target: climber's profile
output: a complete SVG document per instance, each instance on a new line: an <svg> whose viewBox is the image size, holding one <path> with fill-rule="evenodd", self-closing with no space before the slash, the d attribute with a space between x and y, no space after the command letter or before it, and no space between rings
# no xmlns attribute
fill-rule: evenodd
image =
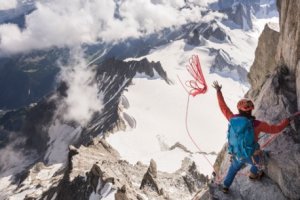
<svg viewBox="0 0 300 200"><path fill-rule="evenodd" d="M229 122L228 133L227 137L228 139L228 151L232 158L231 164L224 180L222 189L224 193L228 193L229 188L231 185L237 172L246 164L250 164L251 166L249 176L250 179L260 179L263 173L256 165L256 163L259 163L259 155L261 152L258 141L259 133L262 132L273 134L281 132L284 128L288 126L290 121L294 119L293 117L282 120L281 122L275 125L271 125L265 122L257 120L255 118L252 114L252 110L254 109L254 105L252 101L247 99L243 99L238 102L237 106L239 113L237 114L233 114L226 104L223 97L221 90L222 86L216 81L214 81L213 86L216 89L219 106L222 112L225 116Z"/></svg>

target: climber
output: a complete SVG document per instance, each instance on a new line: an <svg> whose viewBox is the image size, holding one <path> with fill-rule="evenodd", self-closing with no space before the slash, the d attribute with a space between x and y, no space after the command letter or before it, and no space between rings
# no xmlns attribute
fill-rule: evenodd
<svg viewBox="0 0 300 200"><path fill-rule="evenodd" d="M260 132L275 134L280 132L289 125L290 121L294 119L298 114L283 120L279 123L275 125L270 125L267 123L262 121L256 120L252 113L253 108L254 110L254 105L252 101L247 99L243 99L238 102L237 106L239 114L234 115L230 109L227 106L224 100L221 90L222 86L216 81L214 81L213 86L216 89L217 93L218 102L221 110L229 122L228 136L228 150L231 155L231 164L224 180L222 191L228 194L229 188L233 181L236 174L246 163L251 165L249 176L249 179L254 180L258 180L263 176L263 171L257 167L257 163L259 163L259 155L261 152L258 142L258 137ZM251 134L245 134L249 132Z"/></svg>

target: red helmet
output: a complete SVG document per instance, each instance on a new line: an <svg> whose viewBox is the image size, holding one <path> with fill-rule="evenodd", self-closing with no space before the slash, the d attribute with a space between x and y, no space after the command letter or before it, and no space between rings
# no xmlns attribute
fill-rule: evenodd
<svg viewBox="0 0 300 200"><path fill-rule="evenodd" d="M248 99L241 99L237 104L237 106L238 110L247 112L252 110L254 109L254 105L252 101Z"/></svg>

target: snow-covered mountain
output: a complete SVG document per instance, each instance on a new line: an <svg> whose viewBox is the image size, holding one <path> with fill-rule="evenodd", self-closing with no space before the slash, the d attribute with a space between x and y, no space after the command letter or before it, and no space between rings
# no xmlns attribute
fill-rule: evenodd
<svg viewBox="0 0 300 200"><path fill-rule="evenodd" d="M70 56L68 45L68 40L62 37L68 37L68 34L59 34L56 29L61 26L59 19L60 15L63 13L67 23L72 20L72 12L77 12L76 6L81 6L79 1L73 2L74 7L70 8L68 3L57 3L58 5L62 4L60 9L49 3L45 2L45 5L38 2L39 9L35 11L35 1L19 1L16 10L2 11L7 13L0 20L9 18L12 19L20 18L11 13L17 12L23 16L27 15L27 29L18 31L18 22L14 28L15 23L12 21L8 24L3 24L0 29L2 40L0 63L0 82L0 87L1 91L8 91L6 95L0 96L0 109L15 109L38 101L45 95L49 93L57 86L55 77L60 71L62 64L66 63ZM195 5L187 3L188 7L174 7L181 10L182 16L186 16L185 21L173 25L167 26L163 24L159 30L150 32L145 34L141 37L131 37L123 38L120 34L121 40L114 41L99 39L93 43L85 41L84 38L77 37L81 32L72 37L74 42L81 39L89 61L97 58L96 62L100 62L108 58L126 59L132 57L140 57L148 54L150 50L159 46L181 39L187 39L188 43L197 46L207 40L222 43L230 42L231 38L231 33L225 32L224 25L228 29L241 28L235 21L228 20L220 13L204 7L212 4L199 3ZM257 21L255 17L251 15L249 19L257 24L262 23L258 26L253 27L253 31L248 32L256 39L264 24L268 22L263 19ZM200 34L199 39L193 40L195 31ZM70 34L79 28L77 28L73 31L70 26L70 30L60 30ZM49 17L58 18L52 23L47 22ZM27 9L22 9L23 7L30 9L32 13L28 13ZM96 6L89 2L86 6ZM157 3L158 7L164 3ZM45 9L50 12L42 12ZM86 27L94 31L92 27ZM87 9L90 13L95 12ZM56 36L50 37L51 33ZM38 44L44 44L47 46L42 46ZM137 15L136 20L140 20ZM111 33L116 33L113 29ZM91 18L96 16L90 15ZM270 19L268 15L266 19ZM14 52L13 56L10 52ZM68 7L70 10L68 14Z"/></svg>
<svg viewBox="0 0 300 200"><path fill-rule="evenodd" d="M29 42L34 43L20 52L9 46L9 39L1 44L0 75L1 90L0 105L4 111L0 116L0 198L5 199L89 199L110 199L115 194L128 192L129 197L141 199L154 198L189 199L202 187L207 183L207 178L213 170L206 159L213 163L218 152L226 140L226 121L219 111L214 90L209 87L207 94L197 96L188 100L188 96L181 83L191 79L186 69L191 55L199 55L204 75L209 85L216 79L222 84L225 98L231 108L235 108L236 101L244 95L249 88L247 73L254 59L254 52L261 32L265 23L278 20L274 1L225 1L209 1L205 3L198 1L151 1L144 13L134 12L145 25L138 28L140 35L111 40L101 30L96 40L91 42L89 36L66 39L57 41L45 34L44 45L36 43L35 39L28 39L23 35L40 28L32 25L33 16L41 18L42 11L52 13L63 11L51 4L26 1L23 7L20 0L18 8L2 12L1 23L14 23L22 29L17 46ZM168 24L156 22L160 25L146 26L150 21L144 20L143 15L153 12L153 8L179 13L187 18L179 18L177 23L167 15L160 15L161 10L157 10L161 19L153 19L173 22ZM135 24L126 17L128 6L133 6L131 1L114 1L114 20L122 20L130 25ZM150 188L144 190L139 188L143 176L156 179ZM109 29L111 35L116 35L116 30L103 22L101 17L95 16L101 27ZM194 139L201 148L197 149L187 135L186 124L190 130ZM155 165L158 173L146 172L148 164ZM85 9L94 11L92 1L85 4L81 2ZM1 24L0 35L5 38L5 30L7 24ZM81 47L70 45L70 41L79 42ZM72 13L73 6L65 7L68 14ZM117 180L115 185L108 181L112 176ZM112 4L104 1L97 6L107 6ZM18 21L22 16L25 20L25 27ZM184 123L188 106L187 124ZM102 172L108 173L109 177L103 176ZM62 21L67 16L61 13ZM264 7L272 10L263 11ZM204 178L197 182L200 176ZM109 168L115 169L108 172Z"/></svg>

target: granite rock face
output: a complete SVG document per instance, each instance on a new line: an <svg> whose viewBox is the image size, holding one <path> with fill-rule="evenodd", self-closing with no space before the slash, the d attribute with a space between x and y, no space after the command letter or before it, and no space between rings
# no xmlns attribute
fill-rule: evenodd
<svg viewBox="0 0 300 200"><path fill-rule="evenodd" d="M276 58L277 62L288 67L292 72L296 74L297 89L298 109L300 108L300 100L299 96L300 92L300 11L299 13L300 7L300 1L285 0L287 1L278 0L277 3L279 9L280 15L280 30L281 30L280 34L279 41Z"/></svg>
<svg viewBox="0 0 300 200"><path fill-rule="evenodd" d="M258 120L266 121L271 124L279 123L282 119L286 118L299 109L300 79L299 71L300 67L300 2L289 0L283 1L279 0L277 3L280 16L280 32L276 31L274 27L270 24L266 26L259 40L255 60L248 76L250 81L251 87L250 91L247 93L247 97L255 100L255 107L254 114ZM259 181L250 181L247 176L249 169L248 167L242 169L240 174L236 177L228 195L223 194L220 189L221 182L218 177L222 178L226 175L230 162L230 158L227 152L227 146L220 152L215 164L215 168L218 175L214 183L211 183L209 187L201 192L195 199L241 199L245 200L264 199L294 199L292 200L300 199L300 158L300 142L299 119L297 119L286 128L268 145L264 146L265 142L271 137L267 135L262 138L259 142L264 150L268 151L270 156L265 158L264 171L266 175Z"/></svg>
<svg viewBox="0 0 300 200"><path fill-rule="evenodd" d="M256 48L255 55L255 59L250 70L250 73L248 74L248 78L251 85L252 86L250 90L247 95L251 96L252 98L256 98L259 93L261 88L268 76L273 72L276 67L276 63L275 59L277 47L279 39L279 33L277 28L275 24L266 24L264 29L262 33L259 38L258 47Z"/></svg>

